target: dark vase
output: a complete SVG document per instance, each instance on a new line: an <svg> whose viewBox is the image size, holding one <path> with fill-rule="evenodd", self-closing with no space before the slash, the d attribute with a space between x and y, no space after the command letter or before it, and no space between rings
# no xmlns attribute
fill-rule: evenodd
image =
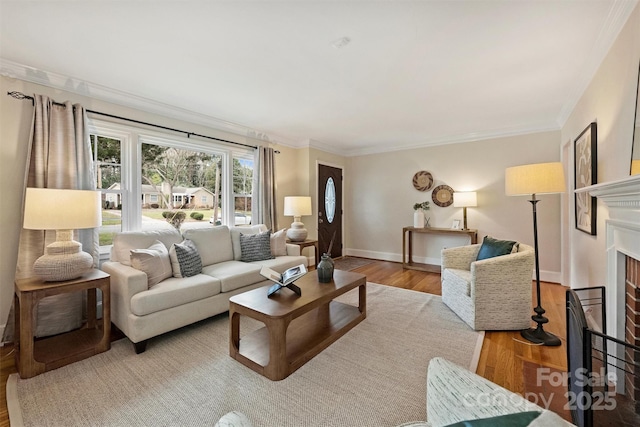
<svg viewBox="0 0 640 427"><path fill-rule="evenodd" d="M321 256L321 260L317 267L318 281L321 283L329 283L332 281L334 269L334 265L333 261L329 255L325 253Z"/></svg>

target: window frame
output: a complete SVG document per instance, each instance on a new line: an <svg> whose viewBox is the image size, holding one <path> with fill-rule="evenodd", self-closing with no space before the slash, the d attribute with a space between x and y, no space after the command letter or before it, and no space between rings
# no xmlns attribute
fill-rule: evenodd
<svg viewBox="0 0 640 427"><path fill-rule="evenodd" d="M117 123L88 116L88 133L121 140L121 187L120 191L123 208L121 212L122 218L121 231L138 231L142 229L142 203L140 203L142 195L142 179L141 175L142 161L142 144L145 143L221 156L222 173L221 178L221 204L222 224L231 227L235 225L234 210L235 195L233 191L233 159L253 159L254 150L250 148L231 147L225 144L172 134L171 131L159 131L145 127ZM110 245L101 247L101 253L109 249Z"/></svg>

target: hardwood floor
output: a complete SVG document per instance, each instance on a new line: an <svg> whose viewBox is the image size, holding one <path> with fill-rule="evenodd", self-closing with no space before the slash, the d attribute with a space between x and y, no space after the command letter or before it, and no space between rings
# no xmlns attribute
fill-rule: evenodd
<svg viewBox="0 0 640 427"><path fill-rule="evenodd" d="M549 321L545 329L561 338L561 346L549 347L532 344L522 338L519 331L486 332L477 370L478 374L544 407L545 402L549 402L548 408L570 421L570 414L564 407L567 402L564 396L566 390L563 386L551 387L548 380L539 381L547 372L562 373L567 371L565 331L565 296L566 288L558 284L542 282L541 287L541 299ZM440 274L403 269L399 263L377 261L353 270L367 275L367 281L397 287L441 295ZM535 302L535 288L532 284L532 294Z"/></svg>
<svg viewBox="0 0 640 427"><path fill-rule="evenodd" d="M550 408L569 421L571 416L562 408L566 402L564 398L564 388L550 388L544 380L540 385L537 377L540 368L550 371L567 372L565 339L565 287L551 283L541 283L541 297L549 322L545 329L561 337L562 345L558 347L549 347L534 345L521 338L519 332L486 332L477 372L480 375L543 406L547 400L552 399ZM375 261L354 270L366 275L368 281L376 283L440 295L440 274L403 269L400 263ZM16 372L12 350L12 346L6 346L0 349L0 427L9 426L6 398L6 384L9 374Z"/></svg>

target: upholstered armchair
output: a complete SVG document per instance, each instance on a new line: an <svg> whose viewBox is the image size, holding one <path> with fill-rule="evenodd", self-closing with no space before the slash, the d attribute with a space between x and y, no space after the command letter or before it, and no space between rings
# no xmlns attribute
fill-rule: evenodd
<svg viewBox="0 0 640 427"><path fill-rule="evenodd" d="M442 298L444 303L474 330L518 330L530 328L532 307L532 276L534 265L534 250L531 246L519 244L514 252L509 254L476 261L481 244L442 249L441 264Z"/></svg>

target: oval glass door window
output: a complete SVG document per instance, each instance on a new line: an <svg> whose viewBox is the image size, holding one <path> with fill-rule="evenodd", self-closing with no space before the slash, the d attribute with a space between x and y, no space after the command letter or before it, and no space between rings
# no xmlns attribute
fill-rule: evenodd
<svg viewBox="0 0 640 427"><path fill-rule="evenodd" d="M334 180L330 177L329 177L326 184L325 191L325 210L327 221L330 223L332 223L335 217L336 199L336 193Z"/></svg>

